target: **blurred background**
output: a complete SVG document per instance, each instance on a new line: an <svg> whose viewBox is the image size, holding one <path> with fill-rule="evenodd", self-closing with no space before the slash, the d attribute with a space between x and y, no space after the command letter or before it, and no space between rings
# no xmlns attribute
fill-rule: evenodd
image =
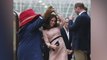
<svg viewBox="0 0 107 60"><path fill-rule="evenodd" d="M91 0L13 0L14 3L12 4L14 5L13 9L19 13L26 9L31 8L35 10L35 12L42 14L44 13L48 6L50 6L50 5L54 7L57 11L59 13L63 16L66 17L71 15L71 17L74 13L74 9L73 8L75 7L73 7L76 2L83 2L88 9L89 14L90 13L91 5Z"/></svg>

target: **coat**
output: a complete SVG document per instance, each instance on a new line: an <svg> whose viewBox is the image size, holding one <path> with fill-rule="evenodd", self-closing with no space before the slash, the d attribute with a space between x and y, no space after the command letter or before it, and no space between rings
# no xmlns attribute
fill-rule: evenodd
<svg viewBox="0 0 107 60"><path fill-rule="evenodd" d="M73 24L69 26L70 28L71 33L72 31L72 49L75 50L84 50L89 52L90 50L90 18L86 12L83 12L82 14L78 16Z"/></svg>
<svg viewBox="0 0 107 60"><path fill-rule="evenodd" d="M63 37L66 48L71 50L71 44L72 40L68 39L67 35L64 28L61 28L61 36ZM69 36L71 35L70 33ZM71 36L70 38L72 38Z"/></svg>
<svg viewBox="0 0 107 60"><path fill-rule="evenodd" d="M19 38L20 42L19 42L17 54L18 58L18 60L43 60L41 47L42 43L41 39L42 41L42 33L39 29L42 25L44 22L44 20L43 19L39 17L38 19L34 20L34 21L29 23L22 28L19 33Z"/></svg>

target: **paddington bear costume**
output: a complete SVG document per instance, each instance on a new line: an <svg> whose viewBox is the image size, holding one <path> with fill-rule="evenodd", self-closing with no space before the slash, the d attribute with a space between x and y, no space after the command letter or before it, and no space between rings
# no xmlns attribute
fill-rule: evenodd
<svg viewBox="0 0 107 60"><path fill-rule="evenodd" d="M39 29L42 25L44 23L44 19L43 18L40 14L36 14L32 9L30 9L23 11L19 16L19 22L20 30L18 34L19 34L19 38L20 42L19 41L17 53L18 60L43 60L42 53L42 49L41 48L42 40L41 42L42 38L42 34L40 30Z"/></svg>

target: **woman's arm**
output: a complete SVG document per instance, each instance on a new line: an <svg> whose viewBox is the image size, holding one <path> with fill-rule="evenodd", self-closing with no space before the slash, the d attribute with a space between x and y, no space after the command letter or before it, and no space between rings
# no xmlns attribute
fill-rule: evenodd
<svg viewBox="0 0 107 60"><path fill-rule="evenodd" d="M43 33L43 39L45 42L45 43L48 47L49 48L51 44L50 43L48 39L48 37L46 33L46 31L42 31Z"/></svg>
<svg viewBox="0 0 107 60"><path fill-rule="evenodd" d="M59 23L60 26L58 27L62 28L65 24L66 23L64 18L63 17L58 15L58 19Z"/></svg>
<svg viewBox="0 0 107 60"><path fill-rule="evenodd" d="M45 42L45 44L46 44L48 48L50 48L54 50L58 47L55 45L50 44L50 42L48 38L48 34L47 36L46 31L43 31L43 38Z"/></svg>

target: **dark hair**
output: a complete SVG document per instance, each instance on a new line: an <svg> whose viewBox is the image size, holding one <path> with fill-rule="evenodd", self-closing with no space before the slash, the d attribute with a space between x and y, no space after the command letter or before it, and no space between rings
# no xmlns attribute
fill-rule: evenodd
<svg viewBox="0 0 107 60"><path fill-rule="evenodd" d="M83 9L85 8L84 4L82 3L76 3L75 6L75 8L79 7Z"/></svg>
<svg viewBox="0 0 107 60"><path fill-rule="evenodd" d="M57 27L58 25L57 20L57 16L53 14L52 13L49 17L48 15L47 21L46 19L44 25L43 23L43 28L44 30L49 29L51 28L50 23L51 19L55 17L56 21L55 19L55 23L54 27Z"/></svg>
<svg viewBox="0 0 107 60"><path fill-rule="evenodd" d="M88 9L87 7L86 7L84 7L84 11L85 9L87 13Z"/></svg>
<svg viewBox="0 0 107 60"><path fill-rule="evenodd" d="M44 19L48 20L47 19L49 15L50 16L53 11L54 13L53 8L52 6L49 6L44 14Z"/></svg>

